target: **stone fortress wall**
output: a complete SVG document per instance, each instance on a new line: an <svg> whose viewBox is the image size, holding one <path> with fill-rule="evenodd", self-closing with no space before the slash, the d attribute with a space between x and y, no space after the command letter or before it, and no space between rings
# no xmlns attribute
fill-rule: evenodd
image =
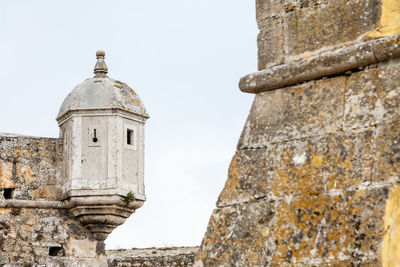
<svg viewBox="0 0 400 267"><path fill-rule="evenodd" d="M198 247L160 248L113 250L105 251L103 241L96 240L91 232L78 221L68 214L68 209L58 200L62 198L62 184L60 180L63 150L63 143L61 139L55 138L41 138L9 134L0 134L0 266L160 266L192 266Z"/></svg>
<svg viewBox="0 0 400 267"><path fill-rule="evenodd" d="M0 135L0 265L9 266L135 266L148 266L156 262L161 266L190 266L193 261L195 266L396 266L400 264L399 200L400 196L400 129L399 116L400 78L400 1L390 0L256 0L257 20L260 31L258 42L259 71L243 77L240 82L241 91L256 95L230 167L225 187L221 193L199 250L194 258L197 248L110 251L107 260L103 242L78 220L68 213L68 203L59 200L63 198L62 185L63 141L57 138L40 138L12 135Z"/></svg>
<svg viewBox="0 0 400 267"><path fill-rule="evenodd" d="M55 138L41 138L12 135L0 135L0 245L0 266L32 266L36 265L59 266L95 265L105 261L104 242L96 240L90 232L76 220L69 217L67 209L63 207L60 201L62 193L60 180L63 149L62 140Z"/></svg>
<svg viewBox="0 0 400 267"><path fill-rule="evenodd" d="M194 258L198 250L198 247L166 247L164 248L125 249L113 250L107 250L107 257L109 266L120 266L145 267L180 267L193 266Z"/></svg>
<svg viewBox="0 0 400 267"><path fill-rule="evenodd" d="M209 222L208 228L195 261L196 266L400 266L399 198L400 194L400 61L400 1L356 0L257 0L257 20L260 31L258 38L258 53L259 71L243 77L240 82L240 90L256 95L229 169L228 178Z"/></svg>

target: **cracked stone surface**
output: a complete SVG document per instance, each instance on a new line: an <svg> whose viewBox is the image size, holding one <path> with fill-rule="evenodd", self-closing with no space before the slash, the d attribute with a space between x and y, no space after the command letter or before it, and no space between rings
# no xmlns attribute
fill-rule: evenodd
<svg viewBox="0 0 400 267"><path fill-rule="evenodd" d="M399 60L393 60L373 65L358 71L256 94L251 110L229 168L228 179L220 195L195 261L195 266L387 266L388 262L395 265L399 263L398 246L400 235L397 230L400 216L398 206L400 195L400 108Z"/></svg>

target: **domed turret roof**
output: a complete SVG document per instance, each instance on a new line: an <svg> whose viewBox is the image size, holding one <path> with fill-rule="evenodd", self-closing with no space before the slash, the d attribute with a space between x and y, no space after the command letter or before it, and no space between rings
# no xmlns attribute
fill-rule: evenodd
<svg viewBox="0 0 400 267"><path fill-rule="evenodd" d="M66 97L61 106L57 116L57 120L69 111L108 109L119 109L148 118L148 115L144 106L136 92L126 84L110 78L106 75L108 70L104 60L105 53L99 50L96 54L98 60L94 69L95 77L87 79L75 87L73 91Z"/></svg>

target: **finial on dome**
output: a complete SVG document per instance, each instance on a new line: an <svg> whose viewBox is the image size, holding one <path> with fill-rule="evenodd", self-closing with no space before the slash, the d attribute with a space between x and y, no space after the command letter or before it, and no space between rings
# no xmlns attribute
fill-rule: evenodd
<svg viewBox="0 0 400 267"><path fill-rule="evenodd" d="M95 66L94 71L95 77L107 77L108 69L106 63L104 62L105 52L102 50L98 50L96 53L97 62Z"/></svg>

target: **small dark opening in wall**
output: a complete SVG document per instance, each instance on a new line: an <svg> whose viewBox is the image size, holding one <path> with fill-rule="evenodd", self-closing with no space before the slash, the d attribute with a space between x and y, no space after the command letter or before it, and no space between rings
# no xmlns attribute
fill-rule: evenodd
<svg viewBox="0 0 400 267"><path fill-rule="evenodd" d="M94 134L92 139L95 144L98 140L97 136L97 132L95 128L94 130Z"/></svg>
<svg viewBox="0 0 400 267"><path fill-rule="evenodd" d="M62 247L50 247L49 250L49 256L62 256L64 255L64 251Z"/></svg>
<svg viewBox="0 0 400 267"><path fill-rule="evenodd" d="M13 195L14 188L5 188L4 190L3 188L4 198L7 199L11 199Z"/></svg>
<svg viewBox="0 0 400 267"><path fill-rule="evenodd" d="M133 130L129 129L127 129L127 143L128 145L132 145L133 144L132 140L133 134Z"/></svg>

